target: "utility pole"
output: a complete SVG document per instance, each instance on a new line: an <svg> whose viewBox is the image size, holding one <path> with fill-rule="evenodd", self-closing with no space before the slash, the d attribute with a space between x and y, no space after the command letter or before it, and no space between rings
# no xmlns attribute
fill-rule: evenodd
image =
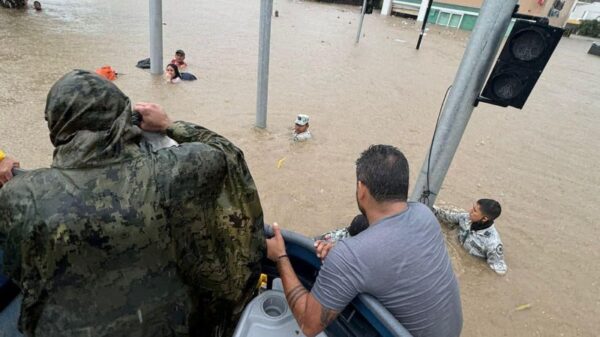
<svg viewBox="0 0 600 337"><path fill-rule="evenodd" d="M269 63L270 51L271 18L272 16L273 0L261 0L260 13L259 47L258 66L257 89L257 96L256 127L266 129L268 98Z"/></svg>
<svg viewBox="0 0 600 337"><path fill-rule="evenodd" d="M360 21L356 38L356 43L358 44L359 42L362 29L362 27L365 15L366 9L367 0L364 0L363 3Z"/></svg>
<svg viewBox="0 0 600 337"><path fill-rule="evenodd" d="M420 201L431 207L434 203L460 142L474 108L474 104L481 91L492 66L506 31L511 21L513 12L518 0L486 0L482 6L475 26L471 35L446 103L443 108L430 150L426 156L410 200Z"/></svg>
<svg viewBox="0 0 600 337"><path fill-rule="evenodd" d="M158 75L162 74L163 70L163 47L162 24L162 0L149 0L149 7L150 45L151 74Z"/></svg>

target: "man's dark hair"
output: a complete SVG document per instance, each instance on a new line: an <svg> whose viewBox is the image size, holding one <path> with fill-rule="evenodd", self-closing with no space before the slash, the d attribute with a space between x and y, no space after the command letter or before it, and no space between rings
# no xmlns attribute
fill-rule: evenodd
<svg viewBox="0 0 600 337"><path fill-rule="evenodd" d="M385 201L406 201L409 187L409 166L406 158L401 151L394 147L389 145L372 145L365 151L361 155L356 162L357 180L365 184L369 191L376 201L380 202Z"/></svg>
<svg viewBox="0 0 600 337"><path fill-rule="evenodd" d="M183 50L179 49L180 50L176 50L175 54L181 56L185 56L185 52Z"/></svg>
<svg viewBox="0 0 600 337"><path fill-rule="evenodd" d="M477 203L480 207L481 212L491 220L494 220L501 215L501 205L496 201L492 199L481 199L477 201Z"/></svg>

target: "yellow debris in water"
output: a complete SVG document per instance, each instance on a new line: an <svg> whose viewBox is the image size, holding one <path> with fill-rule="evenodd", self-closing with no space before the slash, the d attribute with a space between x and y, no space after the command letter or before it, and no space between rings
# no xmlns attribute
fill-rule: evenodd
<svg viewBox="0 0 600 337"><path fill-rule="evenodd" d="M277 165L277 169L280 169L283 165L285 161L288 158L284 157L282 158L279 160L278 159Z"/></svg>
<svg viewBox="0 0 600 337"><path fill-rule="evenodd" d="M516 311L520 311L528 309L532 307L533 306L529 303L521 305L520 305L515 308Z"/></svg>

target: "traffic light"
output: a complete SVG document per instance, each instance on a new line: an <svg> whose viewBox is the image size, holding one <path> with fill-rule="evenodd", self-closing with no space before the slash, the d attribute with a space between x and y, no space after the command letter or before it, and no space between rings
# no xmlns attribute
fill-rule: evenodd
<svg viewBox="0 0 600 337"><path fill-rule="evenodd" d="M365 14L372 14L375 3L375 0L367 0L365 8Z"/></svg>
<svg viewBox="0 0 600 337"><path fill-rule="evenodd" d="M478 101L506 107L512 106L521 110L562 36L565 29L549 26L546 20L534 21L517 19L511 32L507 39L505 44Z"/></svg>

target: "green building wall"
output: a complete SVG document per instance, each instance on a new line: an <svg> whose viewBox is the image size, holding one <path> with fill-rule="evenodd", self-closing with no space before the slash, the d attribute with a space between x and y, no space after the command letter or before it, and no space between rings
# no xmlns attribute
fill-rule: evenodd
<svg viewBox="0 0 600 337"><path fill-rule="evenodd" d="M428 17L428 24L437 24L453 28L470 31L474 28L477 18L478 18L479 8L448 4L434 1ZM421 4L421 0L393 0L393 3L413 6L418 10ZM514 18L505 34L506 37L510 32L514 24ZM452 13L461 14L455 16L448 13ZM462 20L460 20L460 15L462 15Z"/></svg>
<svg viewBox="0 0 600 337"><path fill-rule="evenodd" d="M472 15L479 13L479 8L449 4L438 2L433 2L431 11L430 12L428 20L429 23L435 23L437 22L442 25L469 31L473 29L478 15ZM413 4L416 8L419 8L421 4L421 0L397 0L393 3ZM448 9L462 14L462 20L457 20L456 16L448 15L443 9ZM459 23L460 27L456 27Z"/></svg>

